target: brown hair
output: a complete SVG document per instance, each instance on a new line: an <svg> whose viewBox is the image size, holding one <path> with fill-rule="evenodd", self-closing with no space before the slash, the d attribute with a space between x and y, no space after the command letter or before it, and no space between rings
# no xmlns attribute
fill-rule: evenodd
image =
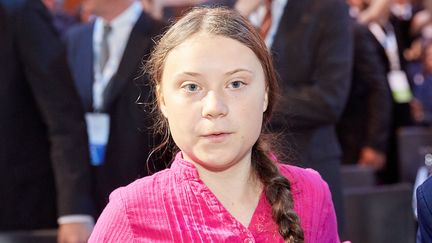
<svg viewBox="0 0 432 243"><path fill-rule="evenodd" d="M223 8L196 8L188 13L168 29L158 42L146 66L146 70L150 77L153 83L154 91L157 95L163 72L165 60L170 51L188 38L197 33L202 32L222 36L236 40L248 47L253 51L261 63L265 75L268 94L268 106L263 117L263 130L266 130L266 126L270 119L274 106L277 95L278 87L277 77L272 62L271 56L264 42L253 26L237 12ZM272 214L273 218L279 227L279 232L286 242L303 242L304 238L298 217L293 208L293 200L290 188L290 182L280 174L277 164L272 157L274 151L270 146L263 131L252 149L252 164L254 171L264 186L265 193L268 200L272 206ZM157 115L155 126L156 131L164 136L164 142L157 148L159 149L167 145L172 142L168 128L168 123L165 117L163 117L156 101L153 110Z"/></svg>

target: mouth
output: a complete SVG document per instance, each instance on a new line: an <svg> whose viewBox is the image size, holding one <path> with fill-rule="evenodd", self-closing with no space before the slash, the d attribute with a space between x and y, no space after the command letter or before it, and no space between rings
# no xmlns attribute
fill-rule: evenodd
<svg viewBox="0 0 432 243"><path fill-rule="evenodd" d="M218 143L220 143L226 141L232 133L226 132L213 132L215 133L211 133L204 135L201 136L201 137L211 142Z"/></svg>

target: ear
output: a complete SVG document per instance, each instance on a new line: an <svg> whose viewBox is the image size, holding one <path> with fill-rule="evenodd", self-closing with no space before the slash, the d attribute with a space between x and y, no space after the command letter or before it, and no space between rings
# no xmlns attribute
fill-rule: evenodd
<svg viewBox="0 0 432 243"><path fill-rule="evenodd" d="M263 108L263 112L265 112L267 110L268 104L268 88L266 88L266 90L264 98Z"/></svg>
<svg viewBox="0 0 432 243"><path fill-rule="evenodd" d="M161 112L166 119L167 117L167 110L164 99L162 92L162 87L159 85L156 86L157 100L158 104L161 111Z"/></svg>

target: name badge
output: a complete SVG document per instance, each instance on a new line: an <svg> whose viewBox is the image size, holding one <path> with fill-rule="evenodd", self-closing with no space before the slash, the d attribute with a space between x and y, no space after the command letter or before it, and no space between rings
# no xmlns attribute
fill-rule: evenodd
<svg viewBox="0 0 432 243"><path fill-rule="evenodd" d="M407 76L406 76L405 72L404 72L400 70L393 70L388 73L388 80L392 95L393 98L396 103L406 103L410 102L413 96L409 85Z"/></svg>
<svg viewBox="0 0 432 243"><path fill-rule="evenodd" d="M91 162L92 165L97 166L102 165L104 161L107 142L109 137L110 119L109 115L105 113L86 113L85 118L87 126L87 130L89 142Z"/></svg>

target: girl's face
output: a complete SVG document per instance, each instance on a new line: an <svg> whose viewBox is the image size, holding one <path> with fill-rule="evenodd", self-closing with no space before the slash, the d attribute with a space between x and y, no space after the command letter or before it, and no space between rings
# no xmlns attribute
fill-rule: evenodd
<svg viewBox="0 0 432 243"><path fill-rule="evenodd" d="M251 149L261 133L263 114L267 107L267 94L264 73L260 62L252 50L236 40L220 36L203 33L199 33L192 36L171 51L166 58L161 82L158 88L159 104L163 115L167 118L173 139L182 152L185 159L208 170L215 171L223 171L245 159L250 159Z"/></svg>

